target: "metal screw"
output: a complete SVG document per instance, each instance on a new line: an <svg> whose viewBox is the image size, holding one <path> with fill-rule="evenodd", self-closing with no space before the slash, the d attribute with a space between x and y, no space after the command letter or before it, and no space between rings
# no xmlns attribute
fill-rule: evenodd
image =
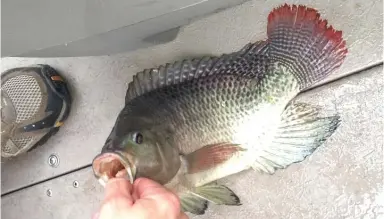
<svg viewBox="0 0 384 219"><path fill-rule="evenodd" d="M59 157L55 154L51 154L48 159L48 164L52 167L57 167L59 164Z"/></svg>
<svg viewBox="0 0 384 219"><path fill-rule="evenodd" d="M49 188L46 192L47 196L50 197L52 196L52 190L50 189Z"/></svg>
<svg viewBox="0 0 384 219"><path fill-rule="evenodd" d="M78 181L75 180L73 183L73 187L76 188L78 188L79 185Z"/></svg>

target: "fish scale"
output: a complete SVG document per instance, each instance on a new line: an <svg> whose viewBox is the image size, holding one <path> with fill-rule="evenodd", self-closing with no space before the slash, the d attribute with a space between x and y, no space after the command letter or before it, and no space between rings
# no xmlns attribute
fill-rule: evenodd
<svg viewBox="0 0 384 219"><path fill-rule="evenodd" d="M287 73L285 68L280 67L279 72L272 71L270 76L267 74L263 80L256 78L251 79L238 77L236 70L230 74L223 74L204 77L184 83L172 85L159 90L155 94L147 95L143 95L140 100L131 102L137 108L143 108L149 105L155 105L160 101L165 103L161 106L157 106L158 113L152 115L151 120L156 121L158 117L166 121L174 121L170 124L176 131L171 137L182 153L187 154L205 145L229 141L233 141L235 135L239 131L234 127L239 126L239 122L258 114L258 110L260 106L281 108L277 112L280 114L287 103L298 91L294 77ZM252 133L256 140L261 140L256 136L264 133ZM266 133L269 131L268 127L264 127ZM282 104L274 104L281 100ZM175 109L172 111L168 111L163 109ZM266 115L268 119L274 115ZM265 117L265 115L260 115L257 117ZM263 124L268 124L268 122L260 122ZM278 119L278 114L273 116ZM260 84L260 86L254 86L254 84ZM150 102L155 99L155 103ZM271 124L271 126L276 126L276 124Z"/></svg>

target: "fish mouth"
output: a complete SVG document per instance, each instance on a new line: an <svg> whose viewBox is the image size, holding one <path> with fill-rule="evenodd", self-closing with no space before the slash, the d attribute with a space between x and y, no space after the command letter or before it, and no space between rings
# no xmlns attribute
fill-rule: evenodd
<svg viewBox="0 0 384 219"><path fill-rule="evenodd" d="M120 152L105 152L107 153L102 153L96 156L92 164L93 170L96 177L104 187L110 179L115 178L126 178L132 183L134 182L136 173L136 168L134 164L130 160L127 156Z"/></svg>

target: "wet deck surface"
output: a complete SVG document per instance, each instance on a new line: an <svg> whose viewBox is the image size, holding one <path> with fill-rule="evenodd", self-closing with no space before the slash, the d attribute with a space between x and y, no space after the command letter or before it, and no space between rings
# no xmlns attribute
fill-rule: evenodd
<svg viewBox="0 0 384 219"><path fill-rule="evenodd" d="M306 4L318 9L321 13L335 28L343 31L347 42L349 53L343 66L333 75L314 89L305 92L299 96L300 100L318 105L327 110L336 110L341 114L342 124L333 136L325 144L304 162L294 165L271 176L264 175L251 171L247 171L230 177L223 181L238 194L244 204L239 207L212 206L206 215L196 218L359 218L363 216L373 218L384 211L378 204L384 202L383 183L383 103L384 87L383 76L382 1L339 1L325 5L314 1ZM21 218L28 214L32 218L89 218L98 206L102 195L102 188L95 179L89 166L93 158L100 150L114 123L117 115L123 106L126 88L133 75L140 70L183 58L211 54L215 55L236 51L249 42L266 38L266 19L270 10L282 1L273 1L252 1L196 21L184 27L174 42L128 53L100 57L36 59L32 58L6 58L2 60L2 71L10 68L39 63L49 64L59 70L69 82L74 98L71 115L61 130L44 145L29 153L13 159L2 161L2 217L7 218ZM47 161L50 154L57 154L61 164L56 168L49 167ZM72 185L75 181L79 184L77 188ZM52 192L52 196L47 196L47 190Z"/></svg>

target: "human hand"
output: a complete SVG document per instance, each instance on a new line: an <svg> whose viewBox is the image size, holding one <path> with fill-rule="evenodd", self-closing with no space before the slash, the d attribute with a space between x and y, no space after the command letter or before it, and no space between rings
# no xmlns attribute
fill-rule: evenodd
<svg viewBox="0 0 384 219"><path fill-rule="evenodd" d="M153 219L188 219L187 215L180 210L180 202L177 196L161 185L151 180L144 178L140 178L135 181L133 185L127 180L123 178L113 178L107 184L105 190L105 197L99 212L95 214L94 219Z"/></svg>

